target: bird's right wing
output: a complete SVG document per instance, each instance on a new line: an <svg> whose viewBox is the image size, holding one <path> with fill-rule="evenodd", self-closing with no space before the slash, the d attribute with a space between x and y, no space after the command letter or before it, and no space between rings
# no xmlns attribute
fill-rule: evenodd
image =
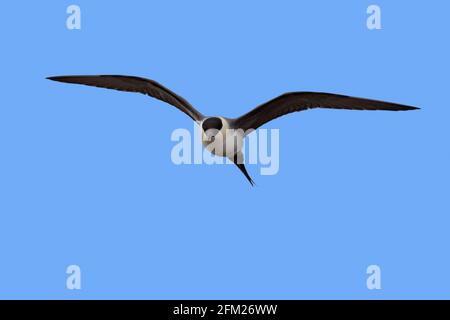
<svg viewBox="0 0 450 320"><path fill-rule="evenodd" d="M118 90L120 91L135 92L144 94L168 103L174 106L186 114L195 121L200 121L205 117L199 112L193 106L184 99L155 81L139 77L116 75L91 75L85 76L81 75L79 76L62 76L48 77L47 79L61 82L85 85L91 86Z"/></svg>
<svg viewBox="0 0 450 320"><path fill-rule="evenodd" d="M255 129L268 122L281 116L294 112L315 108L347 109L352 110L375 110L398 111L403 111L419 109L415 107L375 100L366 99L328 93L312 92L294 92L284 94L261 105L240 117L234 120L234 126L244 130Z"/></svg>

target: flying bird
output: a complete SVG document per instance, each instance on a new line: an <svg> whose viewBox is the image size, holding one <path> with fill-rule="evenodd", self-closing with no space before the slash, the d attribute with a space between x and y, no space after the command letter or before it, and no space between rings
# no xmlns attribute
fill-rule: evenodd
<svg viewBox="0 0 450 320"><path fill-rule="evenodd" d="M78 84L144 94L172 105L187 115L200 126L202 143L205 148L213 154L230 159L240 170L253 187L254 182L248 173L244 164L242 151L243 139L252 131L272 120L290 113L316 108L364 110L406 111L420 109L416 107L380 101L329 93L315 92L291 92L283 94L258 106L249 112L237 118L228 118L221 116L205 116L196 109L185 99L155 81L141 77L117 75L79 75L75 76L58 76L50 77L46 79L67 83Z"/></svg>

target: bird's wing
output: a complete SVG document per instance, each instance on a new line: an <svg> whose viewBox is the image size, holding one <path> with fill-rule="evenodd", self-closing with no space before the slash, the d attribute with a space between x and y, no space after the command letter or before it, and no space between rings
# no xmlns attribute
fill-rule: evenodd
<svg viewBox="0 0 450 320"><path fill-rule="evenodd" d="M235 120L234 126L243 130L256 129L262 125L274 119L289 113L315 108L347 109L354 110L376 110L399 111L413 110L419 108L409 106L386 102L326 93L304 92L293 92L284 94L259 106Z"/></svg>
<svg viewBox="0 0 450 320"><path fill-rule="evenodd" d="M116 75L102 75L86 76L81 75L77 76L62 76L48 77L47 79L61 82L79 84L104 88L113 89L121 91L134 92L141 93L163 101L174 106L189 116L195 121L199 121L203 119L203 115L184 99L155 81L139 77Z"/></svg>

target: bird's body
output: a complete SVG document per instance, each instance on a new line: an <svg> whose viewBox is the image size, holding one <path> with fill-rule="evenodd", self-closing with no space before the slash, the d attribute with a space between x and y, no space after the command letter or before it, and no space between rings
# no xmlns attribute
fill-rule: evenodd
<svg viewBox="0 0 450 320"><path fill-rule="evenodd" d="M123 91L142 93L171 104L186 114L201 127L201 140L204 147L214 155L226 157L235 163L251 184L254 184L243 163L242 147L245 136L253 130L276 118L293 112L302 111L313 108L319 108L363 110L405 111L419 109L415 107L380 101L328 93L308 92L298 92L286 93L259 106L240 117L233 119L220 116L206 117L198 111L184 99L155 81L139 77L114 75L101 75L97 76L67 76L49 77L50 80L112 89Z"/></svg>

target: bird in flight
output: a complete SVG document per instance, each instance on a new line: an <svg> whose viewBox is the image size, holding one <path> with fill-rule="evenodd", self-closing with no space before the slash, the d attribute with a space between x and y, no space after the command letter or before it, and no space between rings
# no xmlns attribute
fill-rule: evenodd
<svg viewBox="0 0 450 320"><path fill-rule="evenodd" d="M253 187L254 182L248 173L244 164L242 151L243 139L252 131L272 120L290 113L316 108L364 110L406 111L420 109L416 107L380 101L329 93L315 92L292 92L283 94L258 106L249 112L237 118L228 118L221 116L205 116L197 110L183 98L155 81L141 77L117 75L75 75L71 76L58 76L50 77L46 79L67 83L78 84L144 94L170 104L186 114L200 126L202 143L211 154L229 158L240 170Z"/></svg>

